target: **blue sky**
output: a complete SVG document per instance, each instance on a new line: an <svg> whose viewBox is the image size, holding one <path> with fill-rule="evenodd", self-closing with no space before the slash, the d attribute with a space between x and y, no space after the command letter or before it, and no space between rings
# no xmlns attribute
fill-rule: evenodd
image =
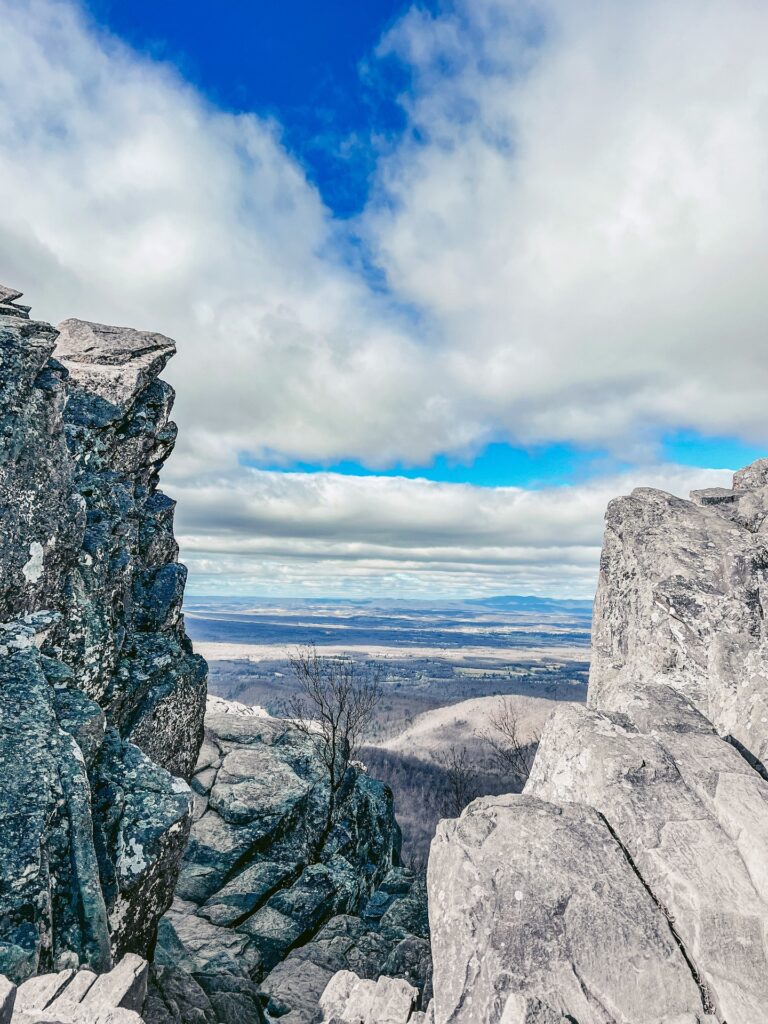
<svg viewBox="0 0 768 1024"><path fill-rule="evenodd" d="M165 375L175 387L179 439L162 484L178 501L178 528L194 591L302 595L446 597L512 592L584 597L594 589L605 504L642 484L675 491L728 482L728 472L768 451L765 279L768 275L768 130L766 126L768 6L755 0L700 8L699 0L580 0L290 3L73 0L0 0L0 96L7 119L0 143L0 190L23 199L0 209L0 280L24 291L36 315L55 323L69 316L160 330L179 342Z"/></svg>
<svg viewBox="0 0 768 1024"><path fill-rule="evenodd" d="M142 52L172 64L221 108L236 111L253 111L278 120L286 147L299 158L334 214L343 218L363 208L376 154L406 123L395 97L408 85L404 65L394 60L373 63L370 58L383 34L409 6L402 0L333 0L327 4L308 0L206 0L132 0L128 3L111 0L89 0L87 7L98 22Z"/></svg>

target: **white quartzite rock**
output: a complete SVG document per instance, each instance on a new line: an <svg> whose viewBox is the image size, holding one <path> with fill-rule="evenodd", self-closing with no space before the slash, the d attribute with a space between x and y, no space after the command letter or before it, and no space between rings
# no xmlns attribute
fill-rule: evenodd
<svg viewBox="0 0 768 1024"><path fill-rule="evenodd" d="M354 972L343 970L337 972L329 981L319 1000L324 1021L339 1024L403 1024L423 1018L423 1014L413 1013L419 991L402 979L380 976L376 981L359 978Z"/></svg>
<svg viewBox="0 0 768 1024"><path fill-rule="evenodd" d="M456 822L442 822L432 846L429 875L435 997L432 1006L435 1024L645 1024L766 1024L768 1016L768 664L768 459L735 474L733 488L693 492L690 502L646 488L610 503L595 610L588 708L561 705L547 723L524 795L475 801Z"/></svg>
<svg viewBox="0 0 768 1024"><path fill-rule="evenodd" d="M634 702L628 701L629 716L592 712L575 706L559 709L547 724L527 792L552 801L576 801L598 809L631 858L637 871L671 921L714 1007L724 1020L749 1024L764 1022L768 996L768 960L762 938L768 931L768 786L734 749L716 735L707 721L665 686L640 692Z"/></svg>
<svg viewBox="0 0 768 1024"><path fill-rule="evenodd" d="M69 969L53 974L34 976L17 988L0 975L0 1024L142 1024L140 1013L146 996L148 967L146 961L134 954L127 954L111 972L99 976L87 970L76 971Z"/></svg>
<svg viewBox="0 0 768 1024"><path fill-rule="evenodd" d="M434 1011L437 1024L548 1024L569 1014L581 1024L698 1024L706 1019L700 993L667 923L598 814L585 807L567 805L560 808L527 795L477 799L458 820L440 822L428 864L434 968Z"/></svg>
<svg viewBox="0 0 768 1024"><path fill-rule="evenodd" d="M722 735L731 735L761 763L768 755L768 646L765 621L768 597L768 459L736 474L730 500L707 501L706 492L694 492L695 501L687 501L654 489L640 489L609 504L595 607L589 693L589 706L622 710L624 686L663 681L685 693Z"/></svg>
<svg viewBox="0 0 768 1024"><path fill-rule="evenodd" d="M6 977L0 975L0 1024L10 1024L11 1019L17 992L16 986L11 983Z"/></svg>

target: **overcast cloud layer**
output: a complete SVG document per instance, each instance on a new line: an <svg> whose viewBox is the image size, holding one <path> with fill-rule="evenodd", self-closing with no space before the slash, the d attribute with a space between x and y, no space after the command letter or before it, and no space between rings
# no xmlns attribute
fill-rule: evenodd
<svg viewBox="0 0 768 1024"><path fill-rule="evenodd" d="M192 574L192 592L207 594L230 592L255 594L428 597L435 596L462 597L506 593L528 593L589 598L594 592L605 508L610 499L637 486L655 486L685 496L693 487L730 486L729 472L668 467L653 467L576 486L536 490L476 487L397 478L243 471L179 486L174 493L180 499L179 538Z"/></svg>
<svg viewBox="0 0 768 1024"><path fill-rule="evenodd" d="M404 98L411 129L380 165L369 206L356 225L336 224L280 142L279 125L215 110L170 69L149 62L94 29L70 2L0 0L0 97L5 121L0 143L0 280L24 289L37 315L56 321L70 315L161 330L179 340L179 355L167 372L179 391L180 446L166 476L168 489L181 499L185 547L201 580L233 578L252 592L277 588L514 591L588 593L593 585L602 509L624 480L536 494L432 485L393 479L283 476L237 468L242 454L314 461L353 457L373 466L427 463L434 453L470 450L493 436L524 442L568 441L606 446L621 455L648 461L653 438L666 428L688 427L768 442L765 289L768 267L768 69L764 56L768 9L763 0L567 0L520 3L465 0L436 19L414 8L381 44L381 59L394 53L413 68L415 90ZM350 230L356 232L381 275L375 289L351 257ZM707 476L663 468L647 470L686 489Z"/></svg>

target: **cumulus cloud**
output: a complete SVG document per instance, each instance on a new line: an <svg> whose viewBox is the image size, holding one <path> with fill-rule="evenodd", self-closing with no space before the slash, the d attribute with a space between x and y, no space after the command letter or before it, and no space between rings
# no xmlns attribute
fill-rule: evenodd
<svg viewBox="0 0 768 1024"><path fill-rule="evenodd" d="M768 161L768 73L762 41L768 31L768 7L759 0L618 3L613 0L460 1L436 18L416 7L394 28L383 45L415 69L415 93L406 98L412 131L381 169L383 200L369 211L368 234L395 292L430 312L450 379L465 381L462 408L481 413L515 437L531 440L565 439L630 447L641 437L671 426L741 433L760 442L768 439L764 400L768 371L765 345L768 197L764 185Z"/></svg>
<svg viewBox="0 0 768 1024"><path fill-rule="evenodd" d="M406 63L413 85L403 97L409 128L377 169L369 205L356 224L337 223L281 142L279 125L251 114L231 115L214 107L168 67L138 55L94 25L67 0L0 0L0 95L5 121L0 140L0 281L24 289L37 314L54 321L71 315L163 331L179 340L179 354L166 371L178 390L180 445L167 478L181 505L186 550L201 581L235 579L247 589L505 590L587 593L592 586L603 505L629 484L620 479L546 492L461 488L385 478L359 480L255 473L239 466L243 454L323 462L351 456L377 468L400 462L425 465L435 453L470 451L492 437L522 442L571 441L647 458L649 441L665 428L688 427L768 441L764 284L768 267L768 68L763 55L768 9L762 0L640 0L633 4L604 0L457 0L432 16L416 5L388 34L377 56ZM366 261L381 273L374 286L362 268Z"/></svg>
<svg viewBox="0 0 768 1024"><path fill-rule="evenodd" d="M194 587L201 593L238 590L245 593L330 594L357 596L373 593L407 596L463 596L504 592L589 597L594 591L601 540L603 511L611 498L642 484L684 495L693 487L729 485L729 472L667 466L651 467L582 484L534 491L511 487L487 488L392 477L350 477L331 473L303 474L247 470L225 476L218 475L175 490L180 502L180 539L186 560L195 570Z"/></svg>
<svg viewBox="0 0 768 1024"><path fill-rule="evenodd" d="M189 468L235 462L239 451L316 458L356 452L391 461L407 449L413 458L428 458L438 438L449 445L466 443L475 429L456 417L441 396L423 388L433 369L430 357L391 301L370 289L363 276L348 265L332 219L299 168L282 147L277 125L250 115L232 116L210 106L169 68L143 59L87 22L75 6L53 0L1 1L0 92L6 123L0 142L0 189L7 200L0 216L1 278L24 288L39 314L55 320L71 315L162 330L179 340L179 355L167 374L178 386L181 451Z"/></svg>
<svg viewBox="0 0 768 1024"><path fill-rule="evenodd" d="M180 355L169 373L178 385L182 449L190 464L222 465L242 452L318 460L352 456L377 466L400 460L422 465L436 452L463 450L494 435L525 441L565 440L629 448L647 433L679 425L767 439L764 281L768 267L767 123L768 73L761 44L768 31L768 8L760 0L663 2L460 0L436 17L415 6L381 45L412 68L414 87L404 98L410 126L396 152L380 162L374 195L359 227L389 289L373 289L348 254L349 229L336 223L281 144L279 126L252 115L230 116L211 106L170 68L140 57L87 22L76 6L57 0L1 0L0 89L6 124L0 144L2 275L25 288L40 314L56 319L74 314L162 329L180 341Z"/></svg>

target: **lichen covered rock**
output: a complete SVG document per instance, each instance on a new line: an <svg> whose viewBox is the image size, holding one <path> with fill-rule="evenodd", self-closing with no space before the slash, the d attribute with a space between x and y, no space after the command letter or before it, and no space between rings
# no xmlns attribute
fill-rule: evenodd
<svg viewBox="0 0 768 1024"><path fill-rule="evenodd" d="M212 700L206 718L206 736L191 783L195 801L195 818L177 888L177 899L160 924L156 957L158 989L148 1018L155 1024L172 1020L186 990L198 1005L201 991L212 1006L226 985L228 1004L219 999L220 1021L260 1021L261 1004L286 1024L308 1024L317 1013L319 997L333 973L347 966L368 978L377 978L385 966L423 991L431 971L424 887L399 865L400 837L389 789L352 766L340 794L333 828L326 834L327 784L311 743L288 722ZM176 996L162 995L173 988Z"/></svg>
<svg viewBox="0 0 768 1024"><path fill-rule="evenodd" d="M205 663L192 652L180 612L186 570L176 562L172 502L157 489L159 469L174 445L176 427L168 420L174 392L156 377L175 348L172 341L159 335L71 320L56 328L31 320L16 291L5 288L0 295L0 767L4 781L0 802L0 970L17 982L40 972L87 967L102 972L127 950L145 955L153 945L158 920L170 902L178 866L191 823L191 793L186 783L201 743L206 681Z"/></svg>

